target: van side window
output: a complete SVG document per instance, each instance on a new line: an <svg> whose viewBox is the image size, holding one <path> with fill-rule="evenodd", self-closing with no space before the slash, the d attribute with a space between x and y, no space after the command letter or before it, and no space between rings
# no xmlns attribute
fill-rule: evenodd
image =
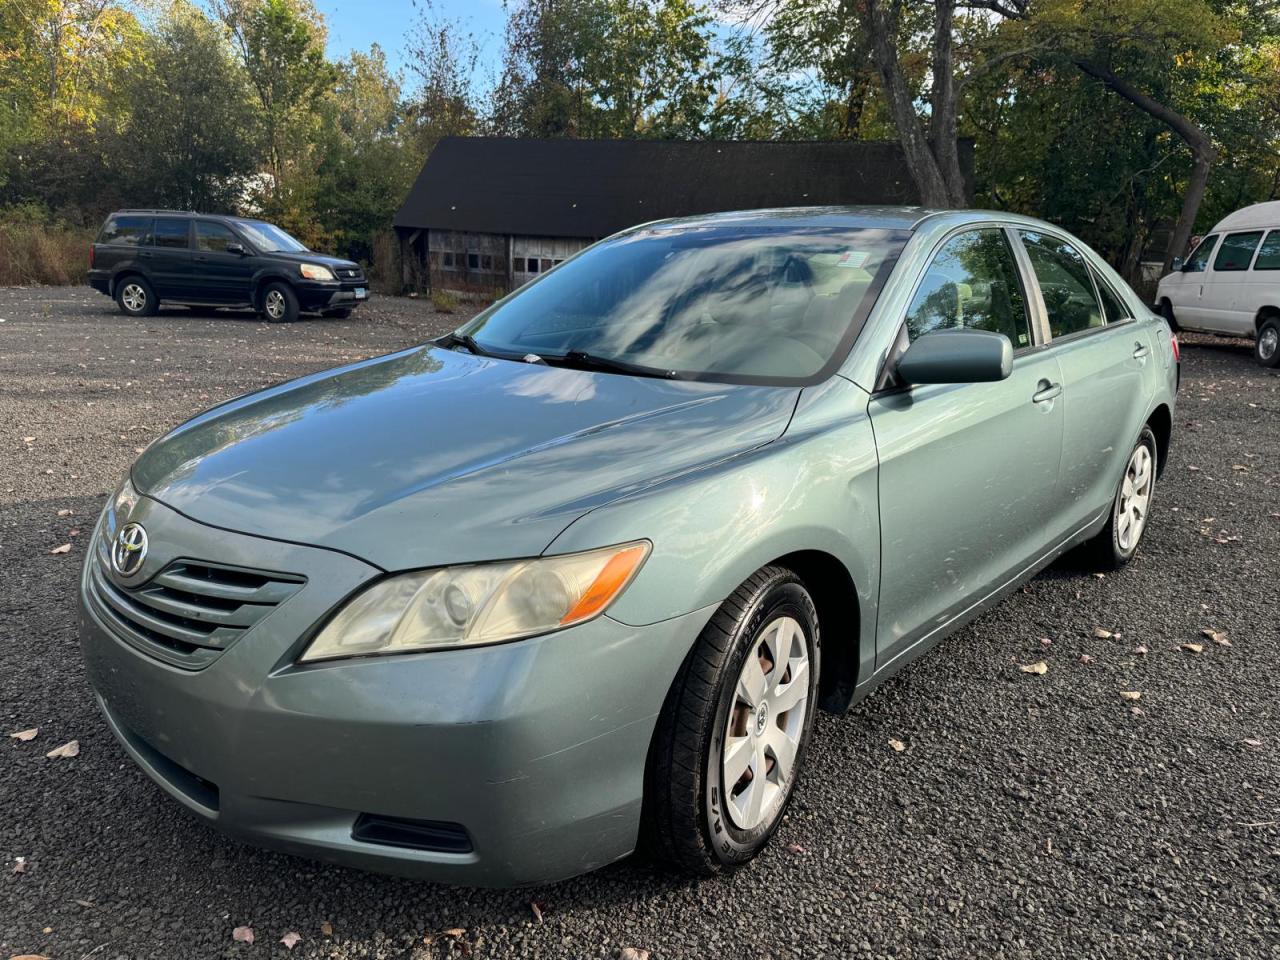
<svg viewBox="0 0 1280 960"><path fill-rule="evenodd" d="M1256 258L1254 269L1259 270L1280 270L1280 230L1272 230L1267 235Z"/></svg>
<svg viewBox="0 0 1280 960"><path fill-rule="evenodd" d="M139 245L145 242L153 220L149 217L127 216L113 216L107 222L98 240L102 244Z"/></svg>
<svg viewBox="0 0 1280 960"><path fill-rule="evenodd" d="M1214 271L1240 271L1247 270L1262 237L1262 230L1229 234L1224 238L1214 263Z"/></svg>
<svg viewBox="0 0 1280 960"><path fill-rule="evenodd" d="M1212 253L1217 240L1217 235L1212 234L1205 237L1185 262L1184 272L1204 272L1207 268L1209 259Z"/></svg>
<svg viewBox="0 0 1280 960"><path fill-rule="evenodd" d="M1133 313L1128 307L1125 300L1119 296L1097 272L1093 270L1093 275L1103 307L1106 323L1114 323L1133 318Z"/></svg>

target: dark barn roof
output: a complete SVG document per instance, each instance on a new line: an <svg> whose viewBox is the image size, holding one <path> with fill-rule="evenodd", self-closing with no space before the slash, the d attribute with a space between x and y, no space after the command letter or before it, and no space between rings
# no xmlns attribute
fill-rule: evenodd
<svg viewBox="0 0 1280 960"><path fill-rule="evenodd" d="M896 141L782 142L450 138L439 141L393 221L397 227L553 237L593 238L606 236L638 223L671 217L783 206L919 203L918 194ZM971 179L973 153L971 141L961 141L961 160Z"/></svg>

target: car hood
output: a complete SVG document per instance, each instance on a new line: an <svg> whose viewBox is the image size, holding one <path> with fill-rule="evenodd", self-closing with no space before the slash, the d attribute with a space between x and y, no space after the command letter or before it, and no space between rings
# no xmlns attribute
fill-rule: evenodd
<svg viewBox="0 0 1280 960"><path fill-rule="evenodd" d="M769 442L782 434L796 405L799 389L659 380L486 358L429 345L316 375L229 402L192 419L145 450L131 472L137 489L200 522L231 530L342 550L389 570L537 555L574 519L594 507L657 482Z"/></svg>
<svg viewBox="0 0 1280 960"><path fill-rule="evenodd" d="M273 259L299 263L316 263L331 267L355 268L359 265L352 261L325 254L310 252L289 252L277 251L266 254Z"/></svg>

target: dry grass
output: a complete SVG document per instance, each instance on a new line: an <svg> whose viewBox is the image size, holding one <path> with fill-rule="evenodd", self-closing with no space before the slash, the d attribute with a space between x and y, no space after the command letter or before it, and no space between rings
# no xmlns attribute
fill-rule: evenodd
<svg viewBox="0 0 1280 960"><path fill-rule="evenodd" d="M87 232L22 222L0 222L0 286L45 284L52 285L78 284L84 282L88 265L88 247L93 237Z"/></svg>

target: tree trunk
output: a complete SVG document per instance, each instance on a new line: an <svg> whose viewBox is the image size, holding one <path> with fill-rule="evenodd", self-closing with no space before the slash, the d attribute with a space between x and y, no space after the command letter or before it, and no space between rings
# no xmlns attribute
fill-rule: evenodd
<svg viewBox="0 0 1280 960"><path fill-rule="evenodd" d="M931 135L933 153L949 197L948 206L964 206L968 202L959 160L957 138L957 108L954 72L953 40L952 36L955 0L936 0L931 102Z"/></svg>
<svg viewBox="0 0 1280 960"><path fill-rule="evenodd" d="M903 149L907 167L919 191L921 203L925 206L946 208L953 206L950 191L932 150L922 122L915 108L910 88L902 72L896 42L898 18L896 0L866 0L861 19L872 41L872 56L883 82L886 101ZM846 0L842 5L848 11L852 4Z"/></svg>
<svg viewBox="0 0 1280 960"><path fill-rule="evenodd" d="M1196 217L1205 192L1210 171L1218 152L1208 135L1197 125L1176 111L1141 92L1106 68L1086 59L1079 59L1074 61L1079 69L1098 80L1118 95L1168 126L1184 140L1193 153L1195 165L1184 196L1184 203L1164 257L1162 273L1169 272L1173 258L1185 255Z"/></svg>

